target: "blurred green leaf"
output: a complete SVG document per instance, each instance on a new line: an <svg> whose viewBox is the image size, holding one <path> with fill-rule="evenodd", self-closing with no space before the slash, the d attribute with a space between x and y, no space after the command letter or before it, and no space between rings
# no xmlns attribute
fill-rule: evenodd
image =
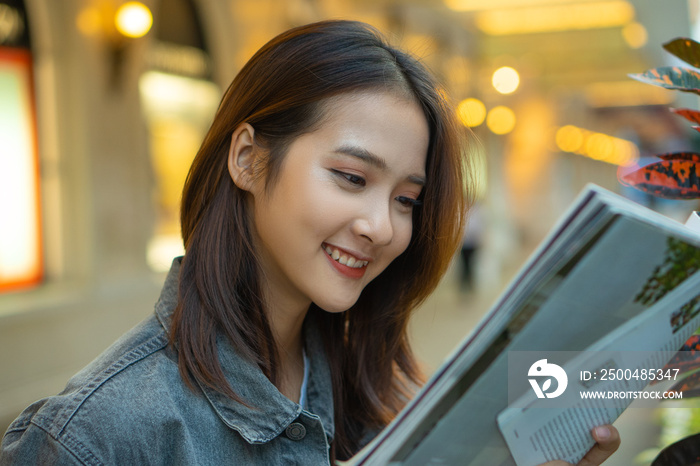
<svg viewBox="0 0 700 466"><path fill-rule="evenodd" d="M663 44L663 48L672 54L689 64L697 68L700 67L700 44L692 39L686 38L677 38L669 42Z"/></svg>
<svg viewBox="0 0 700 466"><path fill-rule="evenodd" d="M678 67L661 67L648 70L644 73L634 74L629 74L630 77L639 81L663 87L668 89L672 89L700 94L700 73L694 70Z"/></svg>

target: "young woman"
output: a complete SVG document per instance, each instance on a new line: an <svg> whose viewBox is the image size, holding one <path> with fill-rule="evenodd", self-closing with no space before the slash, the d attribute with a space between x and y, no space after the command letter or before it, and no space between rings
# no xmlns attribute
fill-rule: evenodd
<svg viewBox="0 0 700 466"><path fill-rule="evenodd" d="M62 394L33 404L14 422L4 438L0 460L20 464L328 464L331 460L348 458L395 416L422 380L407 341L407 322L410 312L434 289L460 243L466 170L459 127L433 78L416 60L386 44L376 31L359 22L329 21L292 29L271 40L248 62L227 90L213 123L193 163L183 193L181 219L186 255L174 262L153 317L130 332L72 380ZM618 443L616 431L608 430L610 435L591 451L588 464L599 464Z"/></svg>

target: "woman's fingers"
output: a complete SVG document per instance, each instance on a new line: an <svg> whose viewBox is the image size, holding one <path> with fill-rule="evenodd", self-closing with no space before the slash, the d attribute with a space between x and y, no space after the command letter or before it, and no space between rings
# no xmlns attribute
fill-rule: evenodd
<svg viewBox="0 0 700 466"><path fill-rule="evenodd" d="M576 466L597 466L601 464L617 450L620 444L620 438L619 433L616 428L610 425L598 426L592 430L592 434L597 443L594 445ZM574 466L564 461L558 460L545 463L539 466Z"/></svg>
<svg viewBox="0 0 700 466"><path fill-rule="evenodd" d="M619 433L616 428L610 425L596 427L592 430L592 434L597 443L593 447L576 466L597 466L601 464L617 450L620 444L620 438Z"/></svg>

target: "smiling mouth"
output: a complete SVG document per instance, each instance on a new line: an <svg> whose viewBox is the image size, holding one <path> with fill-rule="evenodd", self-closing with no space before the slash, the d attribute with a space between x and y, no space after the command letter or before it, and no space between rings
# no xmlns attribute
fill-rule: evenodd
<svg viewBox="0 0 700 466"><path fill-rule="evenodd" d="M340 250L336 248L330 246L324 243L322 247L328 255L332 259L342 265L352 268L356 269L360 269L366 267L369 261L359 259L353 256L346 252Z"/></svg>

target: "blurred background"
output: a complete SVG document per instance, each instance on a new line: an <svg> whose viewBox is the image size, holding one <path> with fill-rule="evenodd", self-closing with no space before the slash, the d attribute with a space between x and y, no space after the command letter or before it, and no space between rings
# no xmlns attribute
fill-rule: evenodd
<svg viewBox="0 0 700 466"><path fill-rule="evenodd" d="M60 391L69 377L151 312L171 260L182 252L178 221L179 194L190 163L211 120L223 90L250 56L269 39L287 28L326 18L359 19L380 28L395 44L414 53L435 72L458 107L459 119L475 133L468 153L476 160L479 200L473 212L462 250L439 289L416 314L411 331L417 352L429 374L474 326L550 227L586 183L596 183L682 221L698 206L690 201L658 201L618 184L617 173L657 153L696 149L698 133L668 111L668 106L698 108L697 97L635 82L626 75L674 63L660 45L676 36L699 37L699 1L695 0L145 0L141 3L116 0L0 0L0 432L28 403ZM629 409L618 422L624 445L609 465L647 464L660 447L685 434L700 431L697 409Z"/></svg>

